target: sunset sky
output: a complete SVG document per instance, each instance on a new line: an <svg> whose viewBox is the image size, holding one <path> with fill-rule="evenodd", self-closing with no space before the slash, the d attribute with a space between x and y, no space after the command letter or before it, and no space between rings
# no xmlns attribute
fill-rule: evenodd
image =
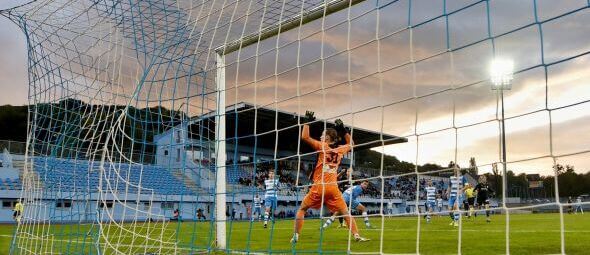
<svg viewBox="0 0 590 255"><path fill-rule="evenodd" d="M500 161L498 96L489 83L489 65L494 55L513 59L516 72L511 91L505 91L505 103L508 161L508 168L519 172L551 174L553 160L550 155L559 156L557 163L574 165L579 172L588 172L590 168L590 63L590 10L586 8L564 17L552 19L564 13L588 5L587 0L558 2L551 0L537 1L538 19L543 24L524 27L535 22L533 1L494 0L490 2L490 31L495 41L488 40L488 26L485 1L449 16L447 32L445 17L430 20L442 14L442 1L412 1L412 12L408 18L408 1L399 1L380 9L378 21L374 12L351 21L349 37L347 22L322 32L321 20L284 33L277 40L281 50L259 54L275 47L277 37L262 42L256 55L256 44L241 51L239 70L236 62L237 52L227 56L227 103L248 102L285 111L303 113L307 110L315 111L318 118L332 121L339 116L348 125L408 138L409 142L385 147L384 152L409 162L446 164L455 159L462 166L467 166L470 157L475 157L484 172L490 169L489 164ZM17 26L0 16L0 85L4 93L0 93L0 104L27 105L28 86L25 37ZM347 19L347 11L326 17L324 27L329 27ZM372 8L370 0L350 11L352 17ZM448 12L477 1L449 1ZM409 22L414 25L429 21L410 30L406 28ZM299 56L297 38L303 38ZM522 27L519 31L505 33ZM253 55L259 57L244 60ZM300 69L296 69L298 58Z"/></svg>

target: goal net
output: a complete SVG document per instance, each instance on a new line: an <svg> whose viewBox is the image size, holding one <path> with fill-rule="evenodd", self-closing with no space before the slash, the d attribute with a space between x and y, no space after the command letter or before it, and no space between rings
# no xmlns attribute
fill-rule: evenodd
<svg viewBox="0 0 590 255"><path fill-rule="evenodd" d="M188 1L37 0L0 12L25 32L28 50L29 90L29 126L21 198L24 208L9 249L12 254L190 254L214 252L243 253L379 254L436 253L582 253L590 238L569 214L586 208L590 146L588 133L590 102L588 81L590 1L428 1L424 0ZM346 132L351 136L350 149L334 162L326 148L308 141L341 139L332 145L344 147ZM359 243L352 222L340 229L336 227L351 215L360 236L372 240ZM318 209L308 210L303 200L317 195ZM338 184L316 182L326 176L340 173ZM342 201L348 206L335 215L335 201ZM305 223L300 231L294 227L305 215ZM323 130L334 128L340 131L333 137ZM326 196L335 184L341 189ZM291 240L298 230L297 243ZM307 128L311 138L303 137Z"/></svg>

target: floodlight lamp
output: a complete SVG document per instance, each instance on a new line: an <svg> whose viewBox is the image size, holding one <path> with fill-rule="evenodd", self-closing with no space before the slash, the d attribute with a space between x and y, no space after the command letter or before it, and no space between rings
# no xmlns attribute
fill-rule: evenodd
<svg viewBox="0 0 590 255"><path fill-rule="evenodd" d="M495 58L490 65L490 71L491 81L494 87L498 88L507 87L510 85L513 78L513 71L514 65L513 61L509 59L499 58Z"/></svg>

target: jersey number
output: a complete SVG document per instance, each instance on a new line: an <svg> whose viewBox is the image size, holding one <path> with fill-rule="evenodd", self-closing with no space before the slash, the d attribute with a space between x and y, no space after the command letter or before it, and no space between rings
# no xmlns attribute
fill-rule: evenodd
<svg viewBox="0 0 590 255"><path fill-rule="evenodd" d="M325 159L327 163L337 164L339 160L339 156L338 153L330 152L329 152L325 154Z"/></svg>

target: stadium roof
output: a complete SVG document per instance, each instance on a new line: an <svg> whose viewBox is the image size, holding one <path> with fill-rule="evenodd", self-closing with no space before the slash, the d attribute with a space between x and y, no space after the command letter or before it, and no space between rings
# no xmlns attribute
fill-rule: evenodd
<svg viewBox="0 0 590 255"><path fill-rule="evenodd" d="M297 152L298 150L300 126L298 124L298 115L295 113L291 113L264 107L256 107L253 105L244 102L226 107L226 136L227 142L233 144L236 142L240 145L244 146L273 149L282 150ZM361 150L368 149L380 146L407 142L406 138L396 136L359 128L351 128L353 138L355 145L354 150ZM189 130L192 138L196 140L201 139L199 134L203 134L203 139L210 140L214 137L214 121L215 113L210 113L193 119L192 118ZM318 120L310 125L311 136L319 140L324 126L324 121ZM302 142L300 153L310 152L311 148ZM334 123L330 122L326 122L326 127L335 127ZM202 123L204 129L200 130Z"/></svg>

